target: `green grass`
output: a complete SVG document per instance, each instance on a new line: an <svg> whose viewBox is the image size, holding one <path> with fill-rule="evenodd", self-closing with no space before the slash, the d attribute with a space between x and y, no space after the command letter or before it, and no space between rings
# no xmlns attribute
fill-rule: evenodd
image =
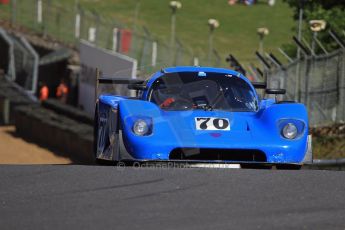
<svg viewBox="0 0 345 230"><path fill-rule="evenodd" d="M209 34L207 22L208 18L215 18L219 20L220 26L215 32L214 41L215 47L221 55L223 59L230 53L234 54L241 61L247 63L256 61L254 53L258 48L258 37L255 30L259 27L268 27L271 33L265 39L265 51L272 52L281 57L276 49L283 44L291 41L292 33L291 29L294 23L292 17L293 11L281 0L277 0L276 6L272 7L267 5L266 1L262 0L256 5L248 7L243 5L229 6L226 0L181 0L183 7L177 14L177 37L196 54L202 54L206 55L208 50L208 36ZM170 20L171 12L168 6L170 0L141 0L141 4L138 22L138 27L143 26L147 27L155 37L161 41L168 43L170 36ZM134 11L137 0L78 0L83 7L96 11L105 17L113 17L118 19L127 25L127 27L132 28L134 19ZM52 0L60 3L69 4L72 8L74 1L70 0Z"/></svg>
<svg viewBox="0 0 345 230"><path fill-rule="evenodd" d="M214 45L216 49L220 54L222 59L222 65L226 66L224 59L230 53L234 54L241 62L247 64L252 62L257 63L254 53L258 48L259 40L255 30L259 27L269 27L270 33L265 39L265 52L272 52L283 59L277 50L282 44L290 42L293 34L292 28L294 23L292 17L293 11L281 0L277 0L275 6L271 7L267 5L267 1L262 0L257 4L253 6L246 6L242 5L230 6L227 4L227 0L180 0L183 5L182 9L177 12L177 38L192 52L198 56L206 56L208 51L208 40L209 32L207 21L210 18L215 18L219 20L221 26L215 31L214 38ZM164 43L168 44L170 39L170 23L171 11L168 6L170 0L141 0L141 4L140 11L137 23L137 28L147 27L155 38ZM114 18L114 21L121 21L124 26L128 28L133 28L134 20L134 12L137 0L78 0L83 8L98 12L104 18ZM69 18L70 23L66 23L66 19L61 17L61 24L57 30L56 26L57 16L52 11L50 21L51 25L48 29L48 33L55 34L57 38L63 39L64 37L69 41L73 40L73 37L67 37L63 35L63 31L73 30L73 17ZM75 0L51 0L52 4L57 4L62 5L67 11L74 11ZM38 28L34 21L35 12L30 12L31 16L27 20L25 15L18 15L22 20L22 24L28 25L31 24L33 28ZM17 0L17 4L27 5L31 8L35 9L34 0ZM8 13L6 7L0 6L0 18ZM108 36L109 32L105 32L104 36ZM66 10L58 10L62 13ZM48 0L43 0L45 4Z"/></svg>

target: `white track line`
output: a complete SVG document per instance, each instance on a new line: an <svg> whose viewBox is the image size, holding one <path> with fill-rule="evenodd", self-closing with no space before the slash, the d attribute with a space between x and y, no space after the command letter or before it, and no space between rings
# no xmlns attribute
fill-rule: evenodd
<svg viewBox="0 0 345 230"><path fill-rule="evenodd" d="M211 168L228 169L240 169L241 167L241 165L239 164L225 164L209 163L197 163L193 164L189 164L188 167L193 168Z"/></svg>

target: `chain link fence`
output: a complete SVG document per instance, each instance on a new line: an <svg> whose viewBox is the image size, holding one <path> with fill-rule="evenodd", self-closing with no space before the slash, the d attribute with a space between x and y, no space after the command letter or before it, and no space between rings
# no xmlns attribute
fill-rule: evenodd
<svg viewBox="0 0 345 230"><path fill-rule="evenodd" d="M199 53L198 57L195 56L193 50L177 39L173 48L165 43L154 38L146 28L137 28L133 31L120 22L113 18L104 17L97 12L84 9L80 7L73 7L69 8L64 5L54 4L49 0L13 0L9 6L3 8L4 12L0 14L0 19L5 19L10 21L14 24L21 25L42 34L44 36L49 37L74 45L78 45L80 39L87 40L102 48L113 50L129 56L138 60L138 73L144 76L163 67L175 65L206 65L221 66L221 59L215 50L209 59L205 53Z"/></svg>
<svg viewBox="0 0 345 230"><path fill-rule="evenodd" d="M301 60L297 60L289 64L278 69L270 70L267 74L268 86L274 88L284 88L287 90L286 99L300 102L305 104L308 109L310 124L312 126L317 126L337 122L345 122L345 50L341 49L326 55L308 56Z"/></svg>

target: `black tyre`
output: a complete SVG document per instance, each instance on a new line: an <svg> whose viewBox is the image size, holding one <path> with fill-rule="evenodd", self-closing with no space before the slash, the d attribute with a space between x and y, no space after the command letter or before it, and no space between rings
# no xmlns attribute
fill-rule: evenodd
<svg viewBox="0 0 345 230"><path fill-rule="evenodd" d="M303 165L289 164L278 164L277 166L276 164L276 169L281 170L300 170L302 166Z"/></svg>
<svg viewBox="0 0 345 230"><path fill-rule="evenodd" d="M246 169L265 169L269 170L272 169L272 165L255 164L241 164L241 168Z"/></svg>

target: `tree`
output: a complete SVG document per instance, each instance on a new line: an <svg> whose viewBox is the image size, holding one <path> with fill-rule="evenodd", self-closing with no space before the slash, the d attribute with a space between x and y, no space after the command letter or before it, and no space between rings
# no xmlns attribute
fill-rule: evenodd
<svg viewBox="0 0 345 230"><path fill-rule="evenodd" d="M303 7L307 15L312 12L319 9L320 8L327 11L328 10L332 11L332 10L337 8L340 9L344 10L345 8L345 0L284 0L284 2L288 3L290 7L294 8L295 10L295 19L298 19L298 15L300 7Z"/></svg>
<svg viewBox="0 0 345 230"><path fill-rule="evenodd" d="M283 0L286 2L294 9L294 16L295 20L298 20L299 10L302 6L304 10L304 16L303 37L310 41L312 36L312 33L309 28L309 21L315 19L321 19L327 21L327 26L326 31L319 33L318 37L329 52L330 51L336 49L337 45L327 32L327 29L331 28L340 34L344 32L341 30L345 29L345 12L344 14L345 6L345 0ZM284 45L283 47L288 50L292 56L295 51L295 49L288 45ZM321 52L321 50L317 48L316 52Z"/></svg>

